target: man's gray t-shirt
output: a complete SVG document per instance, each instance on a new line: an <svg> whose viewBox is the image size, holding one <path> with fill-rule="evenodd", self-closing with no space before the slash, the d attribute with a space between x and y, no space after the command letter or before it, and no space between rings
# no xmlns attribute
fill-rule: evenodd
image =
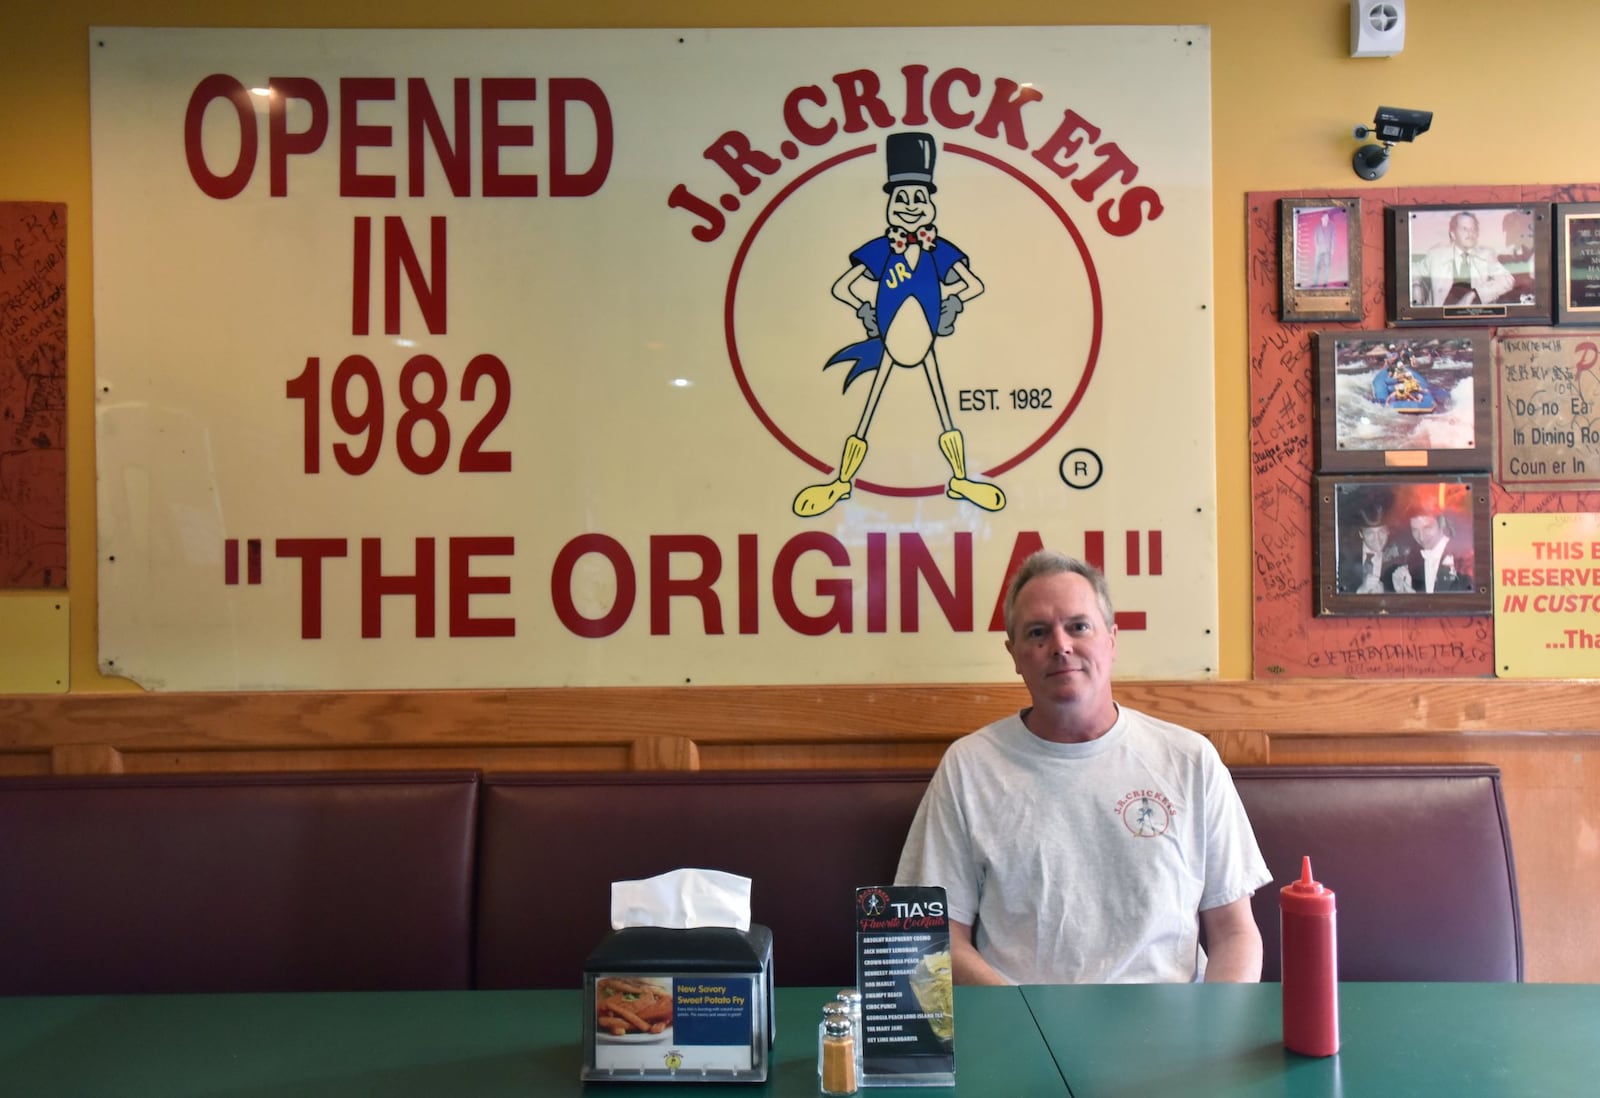
<svg viewBox="0 0 1600 1098"><path fill-rule="evenodd" d="M1042 740L1013 715L956 741L946 753L916 814L902 854L895 882L944 886L952 919L973 925L976 949L1003 978L1016 983L1188 982L1203 974L1196 913L1247 897L1271 879L1230 776L1210 742L1194 732L1123 707L1109 732L1090 742L1065 744Z"/></svg>

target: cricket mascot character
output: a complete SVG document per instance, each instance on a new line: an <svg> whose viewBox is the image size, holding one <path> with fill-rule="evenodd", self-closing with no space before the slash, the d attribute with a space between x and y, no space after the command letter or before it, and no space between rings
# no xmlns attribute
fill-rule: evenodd
<svg viewBox="0 0 1600 1098"><path fill-rule="evenodd" d="M924 132L893 133L886 139L887 183L886 233L863 244L850 255L851 266L832 286L832 295L857 313L868 338L837 351L823 368L851 362L844 389L864 373L874 376L855 432L846 439L835 480L802 489L793 502L794 513L802 518L820 515L851 494L851 483L866 457L868 431L888 380L897 367L921 369L930 389L940 423L939 446L952 471L945 494L993 512L1005 507L1005 495L998 486L968 478L964 436L954 427L935 349L936 341L951 335L963 306L983 293L984 285L970 270L966 254L950 240L941 238L935 226L934 139Z"/></svg>

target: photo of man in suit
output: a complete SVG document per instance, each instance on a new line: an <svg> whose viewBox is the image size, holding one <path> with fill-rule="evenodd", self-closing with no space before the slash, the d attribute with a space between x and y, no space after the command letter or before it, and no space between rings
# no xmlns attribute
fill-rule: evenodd
<svg viewBox="0 0 1600 1098"><path fill-rule="evenodd" d="M1345 208L1335 205L1297 207L1293 215L1293 253L1294 289L1299 290L1324 290L1350 288L1350 236L1352 229L1349 215Z"/></svg>
<svg viewBox="0 0 1600 1098"><path fill-rule="evenodd" d="M1407 554L1404 564L1394 569L1391 576L1391 588L1398 593L1470 592L1474 588L1472 573L1472 550L1470 545L1457 545L1449 516L1441 512L1421 507L1408 510L1408 522L1414 545Z"/></svg>
<svg viewBox="0 0 1600 1098"><path fill-rule="evenodd" d="M1387 523L1384 507L1376 504L1369 504L1359 509L1354 539L1348 538L1340 554L1337 575L1337 592L1343 594L1381 594L1393 590L1391 582L1395 569L1405 566L1401 547L1392 541L1392 533Z"/></svg>
<svg viewBox="0 0 1600 1098"><path fill-rule="evenodd" d="M1494 250L1479 245L1479 219L1470 211L1458 211L1449 219L1448 240L1428 249L1419 262L1413 261L1411 305L1430 307L1469 306L1496 303L1513 289L1514 277L1502 263Z"/></svg>

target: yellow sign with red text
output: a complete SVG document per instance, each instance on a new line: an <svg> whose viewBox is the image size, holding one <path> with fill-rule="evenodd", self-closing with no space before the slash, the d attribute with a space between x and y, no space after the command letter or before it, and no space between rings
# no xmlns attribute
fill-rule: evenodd
<svg viewBox="0 0 1600 1098"><path fill-rule="evenodd" d="M1494 624L1496 673L1501 677L1600 678L1600 513L1568 514L1506 514L1494 516Z"/></svg>

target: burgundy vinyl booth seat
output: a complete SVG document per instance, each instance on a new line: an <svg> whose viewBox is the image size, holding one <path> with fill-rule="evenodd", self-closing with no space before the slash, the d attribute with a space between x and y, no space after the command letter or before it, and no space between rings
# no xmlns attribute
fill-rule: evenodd
<svg viewBox="0 0 1600 1098"><path fill-rule="evenodd" d="M1274 881L1254 895L1253 909L1264 943L1264 980L1280 979L1278 889L1299 877L1302 856L1310 855L1315 877L1336 893L1339 976L1348 981L1521 981L1525 972L1518 892L1499 770L1489 765L1267 766L1231 769Z"/></svg>
<svg viewBox="0 0 1600 1098"><path fill-rule="evenodd" d="M579 987L584 960L609 929L610 883L692 866L736 872L752 878L752 918L773 932L774 976L783 986L853 984L852 889L891 881L929 770L489 774L459 772L0 779L0 994ZM1279 977L1277 888L1297 877L1302 854L1339 897L1339 969L1343 980L1521 980L1524 966L1517 890L1498 770L1486 765L1443 766L1241 767L1231 771L1275 879L1253 899L1265 946L1265 977Z"/></svg>
<svg viewBox="0 0 1600 1098"><path fill-rule="evenodd" d="M773 977L782 986L854 985L853 888L892 882L901 847L931 773L920 771L819 771L485 775L482 806L476 981L481 988L581 987L583 961L610 928L610 884L686 867L719 869L751 878L751 920L773 930Z"/></svg>
<svg viewBox="0 0 1600 1098"><path fill-rule="evenodd" d="M471 901L478 780L474 772L111 777L0 779L0 994L25 994L459 988L471 986Z"/></svg>

